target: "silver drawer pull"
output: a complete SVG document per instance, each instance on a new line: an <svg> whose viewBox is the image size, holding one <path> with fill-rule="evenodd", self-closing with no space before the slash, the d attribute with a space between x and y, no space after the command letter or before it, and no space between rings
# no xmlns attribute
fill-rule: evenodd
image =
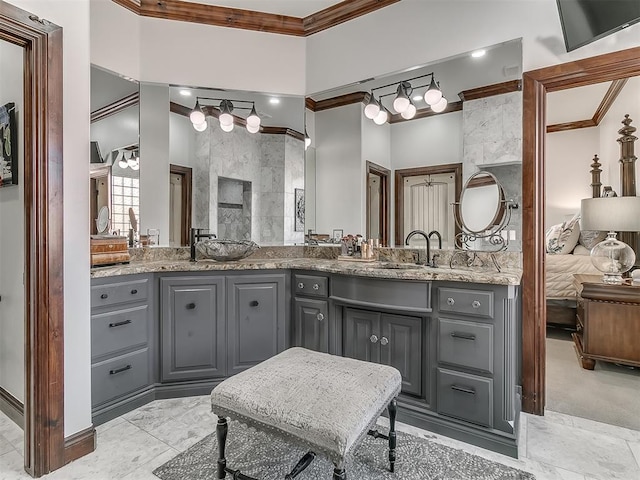
<svg viewBox="0 0 640 480"><path fill-rule="evenodd" d="M447 304L451 306L453 306L455 304L455 300L451 297L448 297L447 300Z"/></svg>
<svg viewBox="0 0 640 480"><path fill-rule="evenodd" d="M315 290L319 290L319 283L318 285L317 283L313 285L313 289Z"/></svg>
<svg viewBox="0 0 640 480"><path fill-rule="evenodd" d="M454 384L449 387L453 390L468 394L475 395L475 389L471 388L468 388L460 386Z"/></svg>
<svg viewBox="0 0 640 480"><path fill-rule="evenodd" d="M100 298L102 299L106 299L108 298L108 294L104 293L102 294L101 294Z"/></svg>
<svg viewBox="0 0 640 480"><path fill-rule="evenodd" d="M131 320L127 320L123 321L114 323L109 323L109 328L112 328L122 326L129 324L133 323L132 322Z"/></svg>
<svg viewBox="0 0 640 480"><path fill-rule="evenodd" d="M316 317L318 321L321 321L325 319L323 318L325 318L323 313L318 313Z"/></svg>
<svg viewBox="0 0 640 480"><path fill-rule="evenodd" d="M370 339L371 343L376 343L378 341L378 337L374 334L370 336Z"/></svg>
<svg viewBox="0 0 640 480"><path fill-rule="evenodd" d="M383 336L380 340L381 345L387 345L389 342L389 340L385 337Z"/></svg>
<svg viewBox="0 0 640 480"><path fill-rule="evenodd" d="M132 367L130 364L123 367L117 369L111 370L109 372L110 375L114 375L131 369Z"/></svg>
<svg viewBox="0 0 640 480"><path fill-rule="evenodd" d="M474 341L476 337L476 335L457 332L453 332L450 334L452 338L457 338L461 339Z"/></svg>
<svg viewBox="0 0 640 480"><path fill-rule="evenodd" d="M132 295L134 295L138 293L138 290L136 289L132 289L131 292Z"/></svg>
<svg viewBox="0 0 640 480"><path fill-rule="evenodd" d="M303 282L299 282L298 284L298 288L300 289L304 289L304 284Z"/></svg>
<svg viewBox="0 0 640 480"><path fill-rule="evenodd" d="M474 300L472 303L472 307L476 309L480 307L481 306L481 302L477 300Z"/></svg>
<svg viewBox="0 0 640 480"><path fill-rule="evenodd" d="M196 308L196 304L194 303L190 303L186 305L186 309L192 310Z"/></svg>
<svg viewBox="0 0 640 480"><path fill-rule="evenodd" d="M256 300L252 300L254 301L249 302L249 304L251 307L255 307L259 306L259 302Z"/></svg>

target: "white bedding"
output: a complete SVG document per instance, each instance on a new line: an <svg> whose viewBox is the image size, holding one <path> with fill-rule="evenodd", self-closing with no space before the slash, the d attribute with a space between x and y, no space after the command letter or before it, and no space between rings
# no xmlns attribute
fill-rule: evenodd
<svg viewBox="0 0 640 480"><path fill-rule="evenodd" d="M601 274L593 265L589 255L575 255L573 254L561 255L546 254L546 299L563 299L576 300L576 290L573 284L573 274Z"/></svg>

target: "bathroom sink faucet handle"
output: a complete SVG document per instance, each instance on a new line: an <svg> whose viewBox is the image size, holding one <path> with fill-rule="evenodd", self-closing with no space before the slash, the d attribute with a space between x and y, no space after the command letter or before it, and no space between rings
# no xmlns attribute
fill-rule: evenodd
<svg viewBox="0 0 640 480"><path fill-rule="evenodd" d="M440 255L436 253L434 254L433 254L430 266L436 268L437 266L436 258L440 256Z"/></svg>

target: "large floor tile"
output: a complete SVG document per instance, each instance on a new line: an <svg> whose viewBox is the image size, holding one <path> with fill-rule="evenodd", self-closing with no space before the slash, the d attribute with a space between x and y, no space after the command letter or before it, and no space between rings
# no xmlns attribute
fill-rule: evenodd
<svg viewBox="0 0 640 480"><path fill-rule="evenodd" d="M157 468L181 453L174 449L170 449L155 457L145 464L139 467L130 473L124 476L121 480L159 480L152 472Z"/></svg>
<svg viewBox="0 0 640 480"><path fill-rule="evenodd" d="M17 450L11 450L11 451L0 456L0 480L27 480L32 478L24 471L24 463L22 455Z"/></svg>
<svg viewBox="0 0 640 480"><path fill-rule="evenodd" d="M0 435L0 455L2 455L11 451L15 450L15 449L11 443L1 434Z"/></svg>

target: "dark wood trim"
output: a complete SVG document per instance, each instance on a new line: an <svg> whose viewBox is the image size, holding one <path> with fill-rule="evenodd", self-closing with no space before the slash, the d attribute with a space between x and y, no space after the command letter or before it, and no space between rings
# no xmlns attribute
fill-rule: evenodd
<svg viewBox="0 0 640 480"><path fill-rule="evenodd" d="M427 107L422 109L417 110L416 114L413 118L409 119L405 119L399 114L393 114L390 116L389 123L392 124L403 122L411 121L424 118L460 111L463 109L463 104L462 100L457 102L453 102L448 104L444 111L438 113L434 112L431 108Z"/></svg>
<svg viewBox="0 0 640 480"><path fill-rule="evenodd" d="M546 128L547 133L551 133L576 129L594 127L598 126L626 84L628 79L622 79L614 80L611 84L591 119L569 122L558 124L548 125Z"/></svg>
<svg viewBox="0 0 640 480"><path fill-rule="evenodd" d="M403 246L405 241L404 228L404 179L407 177L446 173L453 173L455 177L455 202L459 202L462 188L462 163L456 163L452 164L447 164L399 169L395 170L395 246ZM456 236L460 231L456 224L455 231Z"/></svg>
<svg viewBox="0 0 640 480"><path fill-rule="evenodd" d="M125 109L138 104L139 102L139 92L135 92L110 104L95 110L96 111L91 112L91 123L101 120L110 116L116 114Z"/></svg>
<svg viewBox="0 0 640 480"><path fill-rule="evenodd" d="M313 111L316 112L348 105L356 103L368 102L369 94L366 92L359 91L361 92L356 92L342 95L319 101L315 101L315 107Z"/></svg>
<svg viewBox="0 0 640 480"><path fill-rule="evenodd" d="M65 465L94 451L96 447L96 432L95 427L91 426L64 439L65 461Z"/></svg>
<svg viewBox="0 0 640 480"><path fill-rule="evenodd" d="M365 184L367 185L366 192L366 239L371 238L369 217L370 219L370 195L368 185L369 174L374 174L380 178L381 198L381 203L380 216L379 220L382 234L381 243L382 246L389 246L390 234L390 183L391 171L386 168L367 160L366 165Z"/></svg>
<svg viewBox="0 0 640 480"><path fill-rule="evenodd" d="M466 188L473 188L487 186L496 184L496 181L494 177L485 174L485 176L477 176L469 179L466 185Z"/></svg>
<svg viewBox="0 0 640 480"><path fill-rule="evenodd" d="M188 118L189 117L192 110L191 108L182 105L174 102L170 102L170 112L173 113L184 116Z"/></svg>
<svg viewBox="0 0 640 480"><path fill-rule="evenodd" d="M462 101L467 101L479 99L502 94L510 93L522 90L522 80L520 79L515 80L489 85L463 91L459 93L459 96Z"/></svg>
<svg viewBox="0 0 640 480"><path fill-rule="evenodd" d="M63 224L63 177L62 173L63 105L63 55L62 28L5 2L0 2L0 38L24 48L24 137L25 265L25 432L24 464L27 471L33 476L41 476L64 465L64 387Z"/></svg>
<svg viewBox="0 0 640 480"><path fill-rule="evenodd" d="M295 36L309 36L358 17L388 6L401 0L346 0L303 18L220 6L175 0L111 0L138 15L218 26L244 29Z"/></svg>
<svg viewBox="0 0 640 480"><path fill-rule="evenodd" d="M316 106L316 101L314 100L310 97L306 97L305 100L305 105L306 109L308 109L314 112L315 112Z"/></svg>
<svg viewBox="0 0 640 480"><path fill-rule="evenodd" d="M24 404L13 395L0 386L0 410L10 419L24 430Z"/></svg>
<svg viewBox="0 0 640 480"><path fill-rule="evenodd" d="M304 134L301 133L289 128L285 127L274 127L264 126L260 128L260 133L265 134L277 134L288 135L294 138L299 140L304 141Z"/></svg>
<svg viewBox="0 0 640 480"><path fill-rule="evenodd" d="M183 180L182 196L181 203L181 216L182 220L181 229L181 246L188 246L190 242L190 235L192 220L192 168L179 165L170 164L170 174L176 174L181 176Z"/></svg>
<svg viewBox="0 0 640 480"><path fill-rule="evenodd" d="M89 171L90 183L90 189L95 190L90 192L90 215L91 235L98 234L96 220L98 215L97 202L97 196L94 191L97 190L96 186L98 179L106 177L107 185L107 195L108 201L107 205L109 209L109 212L112 212L112 206L111 202L112 188L111 175L112 171L110 166L104 165Z"/></svg>
<svg viewBox="0 0 640 480"><path fill-rule="evenodd" d="M522 365L523 411L540 415L544 414L545 396L545 332L546 328L544 242L545 163L546 103L546 93L640 75L640 47L629 49L526 72L523 76L523 232L522 322Z"/></svg>
<svg viewBox="0 0 640 480"><path fill-rule="evenodd" d="M557 124L549 125L545 128L547 133L552 133L577 129L586 128L596 127L598 125L591 119L586 120L576 121Z"/></svg>
<svg viewBox="0 0 640 480"><path fill-rule="evenodd" d="M358 17L372 12L398 2L399 0L347 0L310 15L302 19L305 36L309 36Z"/></svg>

